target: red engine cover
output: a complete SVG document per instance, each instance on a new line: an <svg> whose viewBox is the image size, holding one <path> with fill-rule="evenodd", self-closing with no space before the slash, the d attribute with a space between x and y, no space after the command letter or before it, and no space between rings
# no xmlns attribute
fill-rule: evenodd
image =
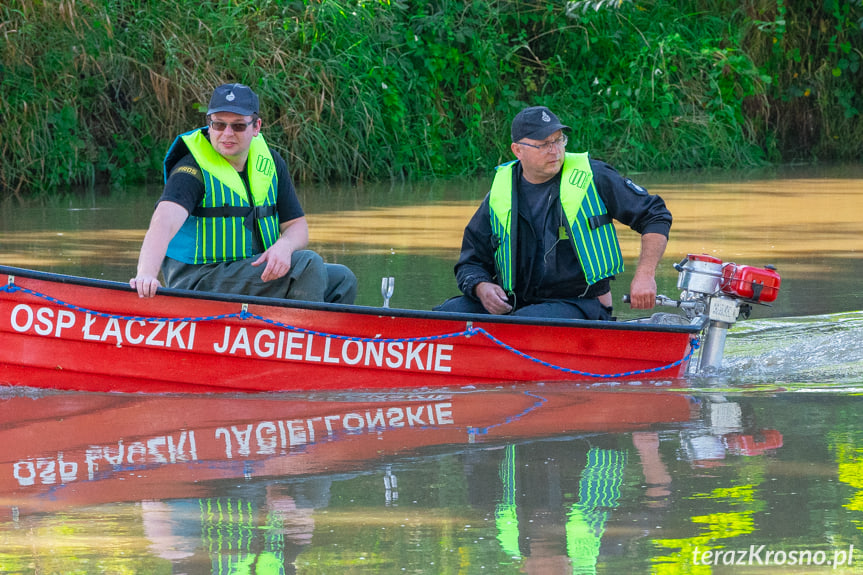
<svg viewBox="0 0 863 575"><path fill-rule="evenodd" d="M720 258L706 254L688 254L687 259L691 261L698 261L705 262L709 263L722 264L722 260Z"/></svg>
<svg viewBox="0 0 863 575"><path fill-rule="evenodd" d="M774 270L730 263L723 265L723 274L720 286L721 291L727 294L762 303L771 302L777 298L781 282L779 274Z"/></svg>
<svg viewBox="0 0 863 575"><path fill-rule="evenodd" d="M783 445L783 439L782 435L779 431L770 429L765 429L757 432L757 434L746 435L735 433L724 436L726 443L730 449L745 455L759 455L768 450L781 448Z"/></svg>

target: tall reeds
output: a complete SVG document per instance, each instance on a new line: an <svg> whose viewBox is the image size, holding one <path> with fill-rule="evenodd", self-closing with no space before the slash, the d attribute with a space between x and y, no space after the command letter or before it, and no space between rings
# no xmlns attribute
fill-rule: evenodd
<svg viewBox="0 0 863 575"><path fill-rule="evenodd" d="M555 3L536 0L235 0L230 2L190 0L9 0L0 7L0 195L30 194L107 180L120 183L159 178L163 152L176 135L203 124L205 106L214 85L236 81L249 84L260 94L266 137L288 159L293 175L301 181L407 179L472 174L509 159L508 133L510 118L524 105L547 104L574 128L571 149L587 150L625 170L757 165L769 161L858 159L863 149L860 2L802 0L789 7L783 0L580 1Z"/></svg>

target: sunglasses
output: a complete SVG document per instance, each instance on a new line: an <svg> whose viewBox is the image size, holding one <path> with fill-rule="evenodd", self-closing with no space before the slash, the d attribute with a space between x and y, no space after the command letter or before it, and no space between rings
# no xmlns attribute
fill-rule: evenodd
<svg viewBox="0 0 863 575"><path fill-rule="evenodd" d="M247 127L256 122L254 119L248 122L237 122L229 123L221 121L210 121L209 124L210 129L220 132L224 131L229 126L231 127L232 131L236 133L245 131Z"/></svg>

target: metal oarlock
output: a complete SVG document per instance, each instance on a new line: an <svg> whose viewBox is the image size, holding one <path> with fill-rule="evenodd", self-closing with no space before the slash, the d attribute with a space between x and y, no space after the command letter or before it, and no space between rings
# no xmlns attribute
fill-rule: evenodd
<svg viewBox="0 0 863 575"><path fill-rule="evenodd" d="M382 280L381 290L382 296L384 300L383 305L384 308L389 308L389 303L394 291L394 277L383 277Z"/></svg>

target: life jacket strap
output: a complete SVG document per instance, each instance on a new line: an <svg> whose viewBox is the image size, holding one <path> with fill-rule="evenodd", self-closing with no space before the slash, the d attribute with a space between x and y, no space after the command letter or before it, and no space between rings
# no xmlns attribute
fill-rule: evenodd
<svg viewBox="0 0 863 575"><path fill-rule="evenodd" d="M587 221L589 224L591 229L594 230L604 225L611 224L613 220L609 214L605 213L606 214L602 214L589 217Z"/></svg>
<svg viewBox="0 0 863 575"><path fill-rule="evenodd" d="M243 206L197 207L193 210L192 215L196 217L207 218L226 218L239 217L244 218L244 224L247 228L252 229L254 221L268 217L277 215L277 209L276 205L268 205L266 206L253 206L255 207Z"/></svg>

